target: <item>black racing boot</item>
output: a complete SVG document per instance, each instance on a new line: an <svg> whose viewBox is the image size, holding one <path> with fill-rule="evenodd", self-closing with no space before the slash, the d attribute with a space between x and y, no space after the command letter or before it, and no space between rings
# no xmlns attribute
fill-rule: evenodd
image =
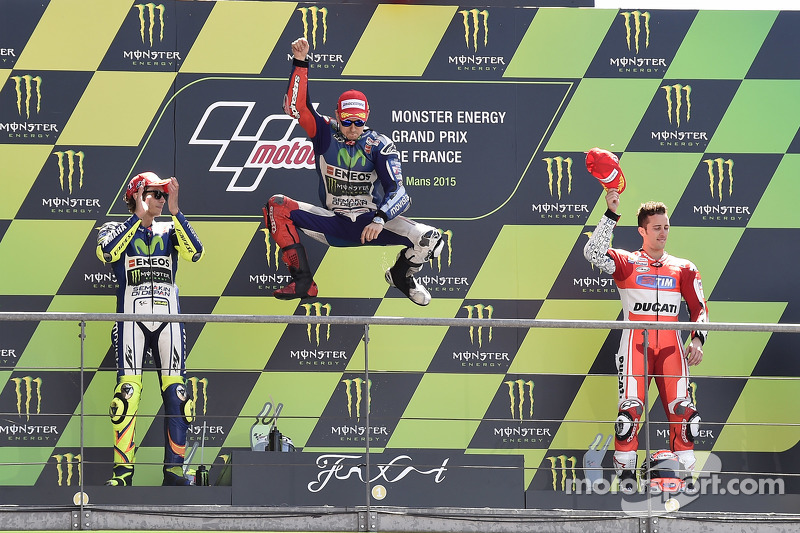
<svg viewBox="0 0 800 533"><path fill-rule="evenodd" d="M172 467L168 468L165 466L163 470L163 479L162 486L188 486L195 485L195 480L184 475L182 467Z"/></svg>
<svg viewBox="0 0 800 533"><path fill-rule="evenodd" d="M316 297L318 293L318 289L316 284L313 280L313 276L310 268L305 250L303 244L297 243L282 249L282 256L283 260L287 265L293 281L279 290L274 291L273 296L278 299L287 300L301 298L307 298Z"/></svg>
<svg viewBox="0 0 800 533"><path fill-rule="evenodd" d="M638 485L635 471L631 470L622 470L621 474L619 477L619 483L620 491L627 495L633 494L638 491Z"/></svg>
<svg viewBox="0 0 800 533"><path fill-rule="evenodd" d="M413 263L406 259L404 251L399 254L395 265L386 271L385 276L387 282L398 289L417 305L424 306L428 305L431 299L429 291L420 283L414 278L413 274L419 271L422 265Z"/></svg>

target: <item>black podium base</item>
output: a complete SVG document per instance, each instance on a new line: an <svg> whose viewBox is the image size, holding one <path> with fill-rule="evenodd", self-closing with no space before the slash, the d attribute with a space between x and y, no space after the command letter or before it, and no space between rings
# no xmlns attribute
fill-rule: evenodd
<svg viewBox="0 0 800 533"><path fill-rule="evenodd" d="M260 505L312 506L318 505L349 506L365 505L369 493L370 504L412 507L443 507L524 508L523 456L502 455L474 455L447 450L388 451L370 455L368 466L366 455L358 453L321 453L299 452L293 453L234 451L231 462L232 504L241 506Z"/></svg>

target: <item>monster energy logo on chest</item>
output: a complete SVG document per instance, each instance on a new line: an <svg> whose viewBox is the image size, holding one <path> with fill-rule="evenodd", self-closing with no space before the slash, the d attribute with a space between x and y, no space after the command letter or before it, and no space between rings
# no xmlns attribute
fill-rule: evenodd
<svg viewBox="0 0 800 533"><path fill-rule="evenodd" d="M172 283L172 258L168 256L163 256L147 257L138 256L128 259L127 279L129 285L139 285L143 283L163 283L167 284Z"/></svg>
<svg viewBox="0 0 800 533"><path fill-rule="evenodd" d="M372 186L372 183L352 183L342 182L333 178L328 178L326 179L328 191L332 194L338 196L353 196L368 195Z"/></svg>

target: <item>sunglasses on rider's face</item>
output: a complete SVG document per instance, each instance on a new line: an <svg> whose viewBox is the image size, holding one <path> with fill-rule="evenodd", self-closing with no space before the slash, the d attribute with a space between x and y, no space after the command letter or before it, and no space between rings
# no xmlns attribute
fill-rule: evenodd
<svg viewBox="0 0 800 533"><path fill-rule="evenodd" d="M164 199L168 199L169 195L169 194L164 192L160 190L146 190L142 192L144 193L145 198L148 194L153 196L156 200L160 200L163 196Z"/></svg>
<svg viewBox="0 0 800 533"><path fill-rule="evenodd" d="M354 125L357 127L362 127L365 125L365 121L359 119L353 120L348 119L345 119L341 120L341 125L345 127L351 127L349 126Z"/></svg>

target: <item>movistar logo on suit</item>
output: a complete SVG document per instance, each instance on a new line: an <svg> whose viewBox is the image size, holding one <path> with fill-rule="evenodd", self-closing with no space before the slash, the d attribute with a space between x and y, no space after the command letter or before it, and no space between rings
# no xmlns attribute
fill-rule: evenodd
<svg viewBox="0 0 800 533"><path fill-rule="evenodd" d="M345 147L339 150L337 157L337 164L346 166L351 168L356 165L360 162L361 166L366 164L366 155L359 149L351 156L349 152Z"/></svg>
<svg viewBox="0 0 800 533"><path fill-rule="evenodd" d="M162 238L160 235L155 235L148 246L142 238L134 238L133 244L134 250L138 253L152 255L156 250L163 251L166 249Z"/></svg>

